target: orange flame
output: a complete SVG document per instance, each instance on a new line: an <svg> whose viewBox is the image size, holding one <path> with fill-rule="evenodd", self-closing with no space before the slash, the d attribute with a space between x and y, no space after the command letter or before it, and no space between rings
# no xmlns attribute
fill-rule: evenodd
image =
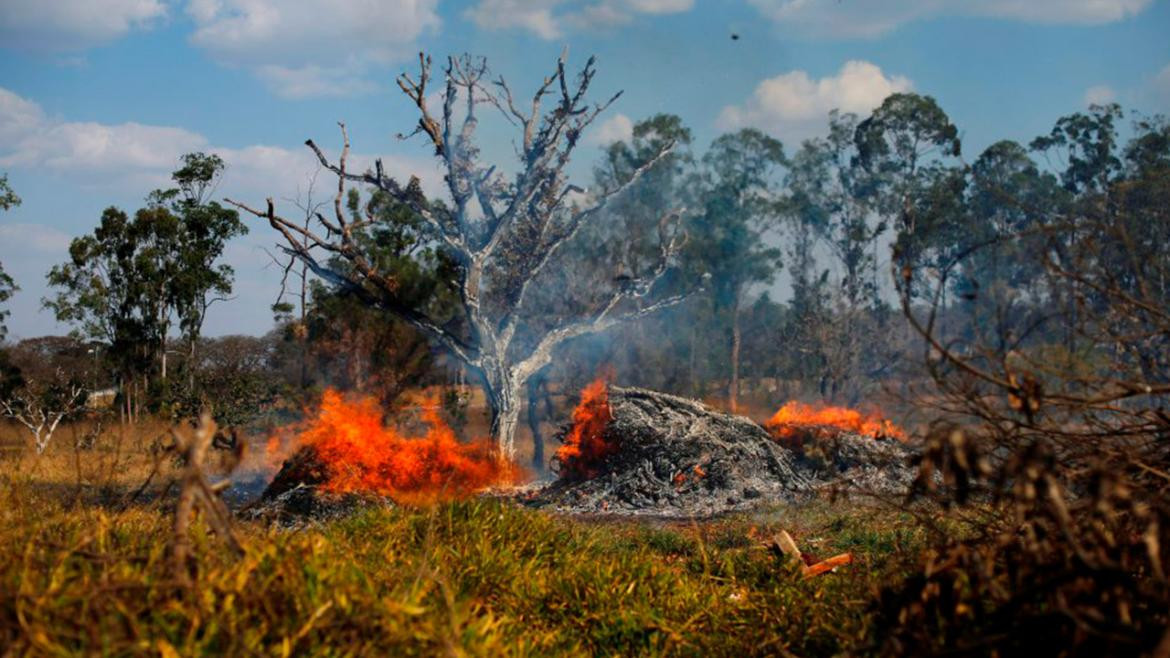
<svg viewBox="0 0 1170 658"><path fill-rule="evenodd" d="M337 493L362 492L387 496L398 502L423 503L465 497L494 485L515 483L520 477L520 469L500 457L487 439L465 444L459 442L451 428L439 417L437 398L427 398L420 407L421 419L429 427L423 437L409 437L383 425L381 405L375 397L365 397L350 401L334 390L327 390L323 395L319 411L299 425L292 443L298 447L312 446L326 467L328 478L321 488ZM276 451L281 442L269 440L269 449Z"/></svg>
<svg viewBox="0 0 1170 658"><path fill-rule="evenodd" d="M807 439L824 438L840 432L850 432L873 438L892 438L900 440L906 440L905 432L892 422L875 413L867 414L848 408L829 406L820 406L816 407L795 401L790 401L781 407L765 424L770 433L778 439L789 442L802 443Z"/></svg>
<svg viewBox="0 0 1170 658"><path fill-rule="evenodd" d="M561 477L571 479L588 479L597 476L606 458L618 451L619 445L604 438L604 430L612 419L612 415L608 400L608 385L604 375L589 383L582 392L581 401L574 410L572 417L572 425L561 447L557 449L555 457L560 467Z"/></svg>

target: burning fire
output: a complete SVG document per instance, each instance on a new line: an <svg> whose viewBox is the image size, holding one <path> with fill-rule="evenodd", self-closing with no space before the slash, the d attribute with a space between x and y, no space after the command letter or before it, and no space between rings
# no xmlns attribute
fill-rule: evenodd
<svg viewBox="0 0 1170 658"><path fill-rule="evenodd" d="M604 430L612 418L608 397L608 385L605 377L600 377L588 385L582 392L581 400L572 415L572 426L555 456L560 468L561 476L570 479L587 479L598 476L600 468L607 457L617 452L619 448L618 444L605 440Z"/></svg>
<svg viewBox="0 0 1170 658"><path fill-rule="evenodd" d="M791 400L782 407L764 424L771 434L782 441L801 443L807 439L824 438L843 431L850 432L873 438L892 438L900 440L906 440L905 432L892 422L875 413L863 415L860 411L843 407L825 406L816 407Z"/></svg>
<svg viewBox="0 0 1170 658"><path fill-rule="evenodd" d="M422 503L467 496L494 485L516 482L520 474L518 468L499 457L489 441L483 440L472 443L460 443L451 429L439 416L437 399L429 398L420 405L421 419L428 427L424 436L406 437L394 428L383 426L380 403L372 396L349 401L333 389L323 394L319 411L298 426L290 445L298 447L312 446L325 466L328 478L321 488L337 493L364 492L387 496L399 502ZM280 452L281 441L273 437L266 448L273 454Z"/></svg>

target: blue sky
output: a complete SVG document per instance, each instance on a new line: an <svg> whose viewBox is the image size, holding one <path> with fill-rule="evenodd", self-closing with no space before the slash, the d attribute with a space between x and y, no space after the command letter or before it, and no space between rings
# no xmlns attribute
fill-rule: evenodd
<svg viewBox="0 0 1170 658"><path fill-rule="evenodd" d="M1116 101L1145 113L1170 112L1170 0L477 0L465 2L415 0L0 0L0 167L25 203L0 217L0 261L23 289L9 303L13 338L65 332L40 306L48 267L65 259L69 238L90 231L108 204L134 210L150 190L164 185L180 154L193 150L216 151L229 163L220 193L260 204L267 195L283 201L303 193L315 167L301 143L310 136L323 145L336 145L338 119L348 123L357 159L384 158L391 173L419 172L434 186L433 164L423 141L394 138L414 125L412 107L392 83L396 73L413 69L420 48L438 57L465 52L481 55L519 91L532 89L567 45L571 64L598 55L597 98L624 89L625 95L597 124L573 165L584 176L603 143L627 134L632 122L660 111L678 114L694 129L700 148L723 131L751 125L771 132L791 147L820 130L834 106L864 114L890 92L909 89L935 96L962 131L967 158L1000 137L1027 140L1091 101ZM279 277L266 252L276 243L269 228L255 223L251 234L231 245L228 258L237 271L236 298L211 310L208 334L259 333L268 330ZM505 125L486 124L485 156L507 163L512 136Z"/></svg>

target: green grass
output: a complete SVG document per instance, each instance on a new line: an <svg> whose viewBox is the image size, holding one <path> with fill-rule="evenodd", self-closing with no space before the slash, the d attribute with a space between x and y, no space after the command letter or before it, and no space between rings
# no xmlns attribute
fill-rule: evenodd
<svg viewBox="0 0 1170 658"><path fill-rule="evenodd" d="M865 653L872 593L879 584L901 577L901 567L921 544L901 514L824 503L702 523L673 524L564 518L486 498L425 508L370 509L343 520L293 531L240 522L245 555L233 557L199 523L192 533L199 565L193 589L173 582L168 562L169 502L116 511L79 496L54 496L30 485L35 478L0 473L0 644L16 655L555 655L749 655ZM858 562L837 572L807 580L763 544L782 527L818 556L852 550Z"/></svg>

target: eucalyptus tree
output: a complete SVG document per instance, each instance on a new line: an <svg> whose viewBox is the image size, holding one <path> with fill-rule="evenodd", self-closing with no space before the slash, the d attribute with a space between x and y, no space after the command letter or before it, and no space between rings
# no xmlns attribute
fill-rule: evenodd
<svg viewBox="0 0 1170 658"><path fill-rule="evenodd" d="M247 233L248 229L240 220L237 210L225 207L210 199L227 165L218 155L195 152L181 156L182 166L171 175L177 187L156 192L150 197L153 204L167 208L178 221L172 252L166 256L172 260L173 275L169 281L169 300L177 317L179 327L187 344L187 366L189 387L194 385L196 350L209 307L214 303L227 300L232 294L234 271L230 265L219 262L230 239ZM163 355L163 377L166 378L165 349Z"/></svg>
<svg viewBox="0 0 1170 658"><path fill-rule="evenodd" d="M0 210L6 211L21 204L21 200L10 187L6 175L0 175ZM0 263L0 304L4 303L19 289L13 280L4 270ZM7 334L7 328L4 321L11 313L7 310L0 310L0 343L4 340Z"/></svg>
<svg viewBox="0 0 1170 658"><path fill-rule="evenodd" d="M183 156L182 165L172 176L178 188L153 191L147 198L147 205L131 215L115 207L106 208L95 231L71 241L68 261L53 267L46 278L56 293L42 302L60 321L72 325L77 335L103 343L121 377L128 412L133 412L132 398L141 403L140 393L150 389L152 381L167 381L167 342L176 323L188 341L192 358L209 304L230 293L233 273L230 266L219 264L227 240L245 231L236 211L206 200L225 164L218 157L195 153Z"/></svg>
<svg viewBox="0 0 1170 658"><path fill-rule="evenodd" d="M49 286L58 290L54 296L43 300L44 306L53 311L58 321L73 325L75 335L102 343L120 376L127 415L135 415L136 404L142 404L141 392L147 388L172 320L168 281L175 273L168 256L173 251L177 225L175 218L162 207L141 208L132 218L123 211L111 206L106 209L92 234L75 238L69 246L69 260L52 268L47 277Z"/></svg>
<svg viewBox="0 0 1170 658"><path fill-rule="evenodd" d="M855 132L856 158L859 174L866 178L859 189L871 208L896 229L895 262L904 267L900 276L914 275L918 267L936 265L933 257L955 237L955 214L961 206L964 172L955 159L961 154L961 142L957 128L933 98L911 93L898 93L887 97L873 113L857 125Z"/></svg>
<svg viewBox="0 0 1170 658"><path fill-rule="evenodd" d="M591 57L574 80L569 77L564 55L525 103L502 77L492 80L485 60L466 56L449 58L443 71L446 82L437 99L430 94L431 59L420 53L418 74L402 74L396 82L420 114L414 133L426 137L444 173L447 200L443 203L427 201L416 177L404 184L386 175L379 160L371 170L355 173L348 162L350 146L345 126L341 124L342 150L334 162L310 139L307 143L324 167L338 178L332 218L321 213L311 228L278 215L271 199L261 209L229 201L268 222L283 237L283 248L309 266L316 275L407 321L464 365L482 384L491 412L491 431L502 453L511 457L525 383L552 360L554 349L574 338L607 329L623 320L644 316L682 301L687 293L662 295L656 285L683 241L674 212L665 214L658 223L658 256L643 276L615 281L576 281L590 289L587 302L574 315L558 312L550 315L540 308L535 290L547 282L563 251L600 211L670 153L673 143L666 143L619 185L590 191L569 182L566 169L584 131L620 94L594 104L587 97L596 72ZM369 250L357 238L357 231L378 221L374 214L352 222L343 208L348 184L370 185L410 208L432 228L437 242L457 266L454 283L459 296L459 314L449 322L439 322L401 296L399 280L370 258ZM476 139L481 107L493 107L518 130L517 167L510 177L502 165L484 163Z"/></svg>
<svg viewBox="0 0 1170 658"><path fill-rule="evenodd" d="M786 162L782 144L777 140L755 129L744 129L717 137L702 159L703 171L697 182L700 208L686 222L689 241L684 250L684 264L696 275L709 275L711 296L714 310L726 318L729 372L728 397L729 406L734 412L738 403L740 356L742 341L740 317L749 286L770 281L780 266L780 249L766 245L763 233L776 225L780 172Z"/></svg>

